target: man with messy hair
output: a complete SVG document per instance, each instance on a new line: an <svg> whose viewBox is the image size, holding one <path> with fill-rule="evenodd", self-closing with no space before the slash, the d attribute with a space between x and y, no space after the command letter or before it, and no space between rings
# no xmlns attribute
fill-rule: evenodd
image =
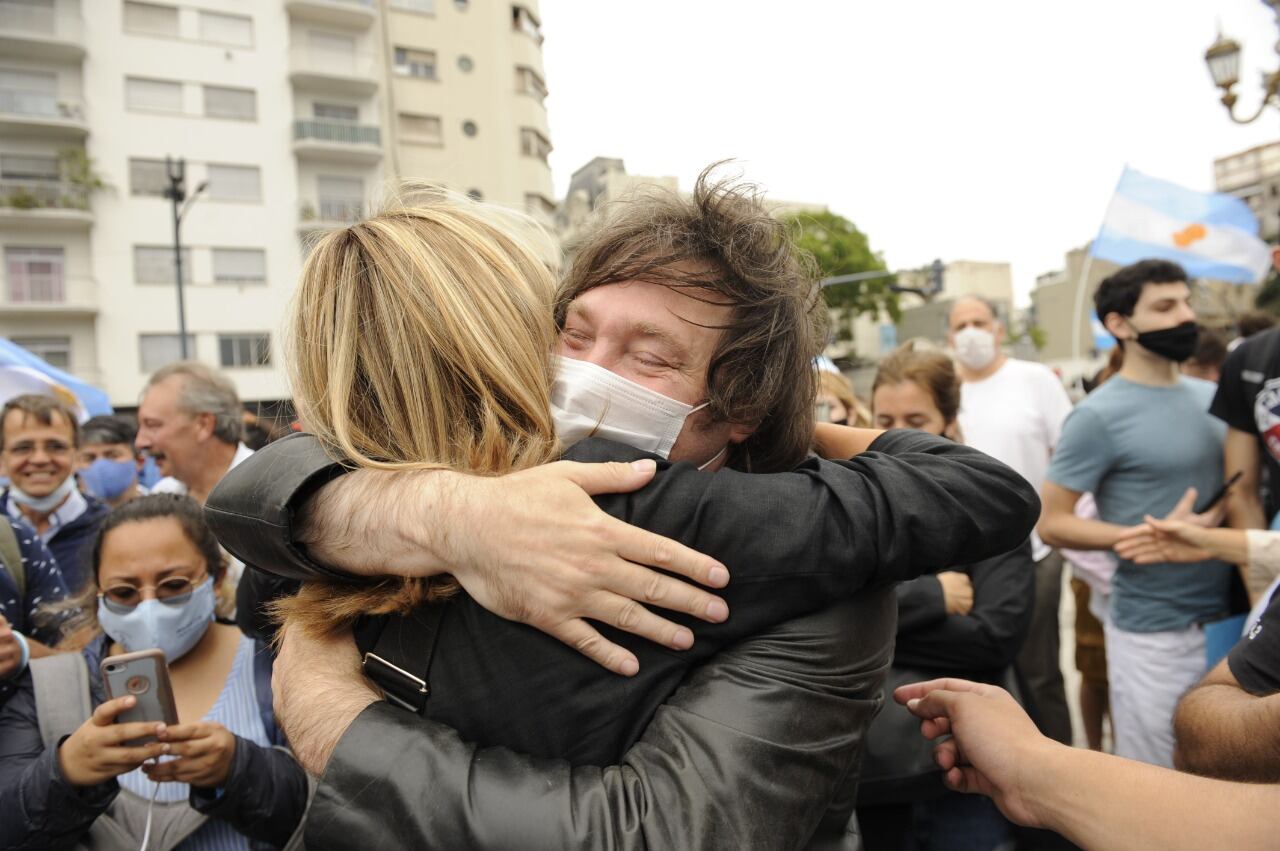
<svg viewBox="0 0 1280 851"><path fill-rule="evenodd" d="M388 693L389 703L363 681L351 639L313 640L287 630L276 670L281 717L300 761L321 778L306 839L314 847L685 848L858 847L856 834L847 832L863 732L879 703L877 691L890 660L894 605L887 582L1013 548L1029 532L1039 507L1029 487L1008 468L972 450L918 433L833 429L816 435L824 453L853 462L831 463L805 458L814 439L815 357L824 342L825 314L809 267L751 188L712 182L704 172L690 200L660 192L619 205L578 248L554 308L560 336L551 411L569 459L605 464L554 464L493 479L454 472L346 471L309 435L279 441L230 474L210 497L208 515L225 546L250 563L299 580L452 574L467 592L441 622L416 613L385 626L402 648L439 648L429 674L412 652L388 666L379 642L365 656L365 670ZM478 606L541 630L624 677L609 677L546 637L517 624L475 614ZM621 520L686 531L687 545L716 541L709 557ZM724 588L730 568L748 561L759 569L715 597L676 578ZM706 661L681 682L683 658ZM240 597L241 615L255 614L258 601ZM667 621L641 603L678 611ZM500 683L483 680L485 671L509 671ZM263 592L261 575L241 586Z"/></svg>

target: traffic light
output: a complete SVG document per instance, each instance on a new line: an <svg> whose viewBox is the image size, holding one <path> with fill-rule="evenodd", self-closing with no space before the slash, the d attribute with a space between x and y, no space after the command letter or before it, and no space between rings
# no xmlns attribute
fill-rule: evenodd
<svg viewBox="0 0 1280 851"><path fill-rule="evenodd" d="M945 267L943 263L940 259L935 259L928 268L927 281L926 285L924 289L925 293L930 296L936 295L942 292L944 285L944 277Z"/></svg>

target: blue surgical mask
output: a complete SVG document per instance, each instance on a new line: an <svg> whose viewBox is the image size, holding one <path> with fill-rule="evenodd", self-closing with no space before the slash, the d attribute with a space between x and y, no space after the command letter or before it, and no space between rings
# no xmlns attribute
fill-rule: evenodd
<svg viewBox="0 0 1280 851"><path fill-rule="evenodd" d="M88 467L79 472L80 478L89 494L99 499L109 501L118 498L131 488L136 481L136 465L133 460L117 461L105 458L98 458Z"/></svg>
<svg viewBox="0 0 1280 851"><path fill-rule="evenodd" d="M100 597L98 604L98 621L105 633L129 652L157 648L163 652L168 663L172 664L192 649L204 635L214 617L215 597L212 579L207 579L194 589L184 603L146 599L125 614L114 610Z"/></svg>

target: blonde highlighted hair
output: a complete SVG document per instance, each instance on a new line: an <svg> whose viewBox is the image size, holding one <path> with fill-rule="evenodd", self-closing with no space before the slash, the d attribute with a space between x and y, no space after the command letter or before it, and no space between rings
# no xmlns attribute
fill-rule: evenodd
<svg viewBox="0 0 1280 851"><path fill-rule="evenodd" d="M369 219L322 237L307 258L290 312L287 358L295 405L305 428L319 438L331 456L355 467L388 470L459 469L478 474L497 475L554 460L558 450L550 408L551 354L557 332L551 315L556 282L524 216L438 189L414 187L404 200ZM405 613L417 605L457 591L452 579L387 579L371 587L309 582L296 597L277 601L273 614L319 634L346 625L362 614Z"/></svg>

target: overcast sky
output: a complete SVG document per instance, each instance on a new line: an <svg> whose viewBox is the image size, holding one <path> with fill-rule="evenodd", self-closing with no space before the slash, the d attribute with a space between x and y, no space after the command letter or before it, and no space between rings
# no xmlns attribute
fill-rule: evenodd
<svg viewBox="0 0 1280 851"><path fill-rule="evenodd" d="M1016 300L1024 304L1037 274L1062 267L1062 253L1093 238L1124 164L1195 189L1211 190L1213 158L1280 138L1280 110L1246 127L1229 122L1201 57L1220 25L1245 46L1238 110L1257 108L1260 71L1276 67L1277 28L1260 0L1078 0L1070 3L811 0L650 0L643 2L541 0L555 191L562 198L572 172L597 155L623 158L631 175L675 175L686 190L702 166L716 159L736 157L744 174L778 198L821 203L856 222L893 268L923 265L935 257L1012 262Z"/></svg>

